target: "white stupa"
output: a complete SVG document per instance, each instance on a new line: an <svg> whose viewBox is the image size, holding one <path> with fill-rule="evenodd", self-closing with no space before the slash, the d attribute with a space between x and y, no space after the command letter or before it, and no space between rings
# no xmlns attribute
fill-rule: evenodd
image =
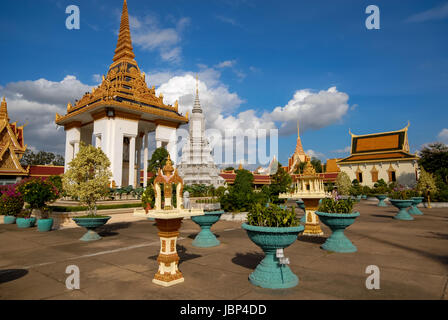
<svg viewBox="0 0 448 320"><path fill-rule="evenodd" d="M220 171L215 164L211 153L211 149L208 141L205 136L205 121L199 98L198 79L197 81L196 96L191 116L189 120L189 137L185 145L182 150L182 155L181 162L177 167L179 174L184 181L185 185L199 184L210 185L217 187L225 185L225 180L219 175Z"/></svg>

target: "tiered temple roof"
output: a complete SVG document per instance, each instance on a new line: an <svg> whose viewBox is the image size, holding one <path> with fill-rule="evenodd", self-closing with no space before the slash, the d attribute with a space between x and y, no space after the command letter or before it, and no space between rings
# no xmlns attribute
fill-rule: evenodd
<svg viewBox="0 0 448 320"><path fill-rule="evenodd" d="M56 114L55 122L59 125L68 126L72 123L87 122L97 118L105 116L107 110L100 107L117 107L116 114L129 118L139 119L144 116L146 120L162 120L173 121L180 124L188 123L188 116L181 115L178 111L178 104L177 100L173 106L164 104L163 99L163 93L156 97L155 87L150 88L147 86L145 73L142 73L135 59L135 55L133 49L129 24L129 18L127 5L127 1L124 0L121 22L118 40L112 65L110 67L107 74L103 79L101 85L86 94L78 101L73 105L68 102L67 109L67 114L63 116Z"/></svg>
<svg viewBox="0 0 448 320"><path fill-rule="evenodd" d="M0 106L0 175L17 176L24 176L28 175L29 168L24 169L20 163L21 158L25 152L27 147L24 143L23 130L23 126L18 127L16 123L11 123L8 114L6 101L4 96Z"/></svg>
<svg viewBox="0 0 448 320"><path fill-rule="evenodd" d="M295 152L294 153L290 159L289 157L288 164L288 172L293 175L296 170L298 165L302 162L306 162L307 160L307 156L304 151L301 140L300 134L300 130L299 121L297 124L298 131L298 135Z"/></svg>
<svg viewBox="0 0 448 320"><path fill-rule="evenodd" d="M409 124L405 128L395 131L371 134L363 135L356 135L350 132L351 138L351 154L349 157L339 160L337 163L345 164L367 162L389 161L402 160L414 160L419 158L415 155L409 152L408 132Z"/></svg>

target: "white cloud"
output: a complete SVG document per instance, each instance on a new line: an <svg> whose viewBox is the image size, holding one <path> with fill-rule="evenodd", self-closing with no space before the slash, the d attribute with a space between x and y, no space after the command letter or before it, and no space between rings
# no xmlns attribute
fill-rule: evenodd
<svg viewBox="0 0 448 320"><path fill-rule="evenodd" d="M442 140L442 142L447 143L448 143L448 129L446 128L445 128L438 134L438 138Z"/></svg>
<svg viewBox="0 0 448 320"><path fill-rule="evenodd" d="M217 68L224 68L233 67L236 63L236 61L234 60L226 60L228 61L224 61L216 65Z"/></svg>
<svg viewBox="0 0 448 320"><path fill-rule="evenodd" d="M242 25L234 19L229 17L218 15L215 17L222 22L232 25L232 26L241 27Z"/></svg>
<svg viewBox="0 0 448 320"><path fill-rule="evenodd" d="M132 39L134 44L145 50L152 51L157 50L164 61L179 62L181 59L182 50L180 46L181 38L181 34L190 23L190 19L185 17L176 22L174 27L166 28L161 27L158 19L154 16L148 15L142 18L134 16L130 16L130 25L132 29Z"/></svg>
<svg viewBox="0 0 448 320"><path fill-rule="evenodd" d="M277 107L270 113L265 114L264 117L281 123L280 132L283 135L289 135L295 133L297 126L297 120L299 118L301 130L305 131L311 129L319 129L340 122L347 112L349 108L347 104L349 97L346 93L340 92L334 87L327 90L315 93L310 90L298 90L294 95L293 99L289 101L287 105L283 107Z"/></svg>
<svg viewBox="0 0 448 320"><path fill-rule="evenodd" d="M91 90L91 87L80 82L75 76L67 75L64 79L59 82L50 81L45 79L41 79L34 81L22 81L7 84L1 91L1 95L5 95L8 103L8 113L10 118L13 122L17 121L21 125L27 123L24 132L25 143L31 146L31 150L44 150L63 154L65 149L65 135L62 128L58 129L54 121L56 112L64 114L66 110L66 105L70 100L73 104L75 99L79 99L86 92Z"/></svg>
<svg viewBox="0 0 448 320"><path fill-rule="evenodd" d="M422 22L436 20L442 20L446 18L448 18L448 3L443 4L443 5L436 7L430 9L413 15L407 18L405 22Z"/></svg>
<svg viewBox="0 0 448 320"><path fill-rule="evenodd" d="M349 153L351 151L351 147L349 146L345 147L344 149L340 149L334 150L331 152L338 153Z"/></svg>
<svg viewBox="0 0 448 320"><path fill-rule="evenodd" d="M322 153L311 149L308 150L304 152L306 153L306 154L312 158L316 158L321 160L325 160L326 158L325 154Z"/></svg>
<svg viewBox="0 0 448 320"><path fill-rule="evenodd" d="M348 95L333 88L315 93L310 90L298 90L287 105L260 113L256 108L240 109L245 101L236 92L232 92L221 80L221 71L216 68L211 68L204 65L199 65L199 87L201 103L207 121L206 125L208 129L214 129L223 132L227 129L243 130L250 129L273 129L280 128L280 135L286 135L295 134L297 119L300 119L302 131L321 128L339 122L348 111ZM18 121L22 124L27 121L29 123L25 130L25 142L39 150L46 150L63 154L65 147L65 135L62 128L57 129L54 120L55 113L65 114L67 101L73 102L82 97L84 93L91 90L90 86L81 82L74 76L68 75L62 81L57 82L41 79L34 81L23 81L7 84L4 88L0 88L0 95L6 95L10 117L14 121ZM148 72L147 81L150 86L157 85L157 94L163 93L165 103L172 104L179 99L179 112L184 113L192 110L196 86L196 73L181 70L173 71L166 71L162 70L157 72ZM311 150L316 157L324 157L324 155Z"/></svg>

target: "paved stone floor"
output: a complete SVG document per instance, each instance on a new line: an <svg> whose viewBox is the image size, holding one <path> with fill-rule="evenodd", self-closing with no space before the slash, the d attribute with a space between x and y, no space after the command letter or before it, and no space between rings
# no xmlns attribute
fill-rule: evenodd
<svg viewBox="0 0 448 320"><path fill-rule="evenodd" d="M199 229L191 220L184 221L178 246L181 259L180 269L185 278L185 283L169 288L158 287L151 281L157 269L156 259L159 249L157 230L152 221L127 222L107 225L100 231L104 239L91 243L85 243L78 240L85 231L79 228L42 233L34 229L20 230L14 225L0 225L0 299L174 299L178 300L203 299L248 300L285 299L448 299L448 209L421 209L426 215L416 217L415 221L399 221L392 219L397 210L393 207L377 208L374 202L363 201L355 208L362 214L345 233L359 249L357 253L347 254L329 253L319 248L325 238L308 239L301 237L284 252L291 262L290 268L301 278L298 287L285 290L266 290L249 284L248 277L263 256L262 251L250 241L240 223L225 221L218 222L212 229L222 242L219 247L207 249L194 248L191 244ZM68 265L78 265L81 275L80 290L70 291L65 287L66 275L65 270ZM380 267L380 290L366 290L365 282L368 275L364 272L369 264ZM327 227L322 226L326 237L330 232Z"/></svg>

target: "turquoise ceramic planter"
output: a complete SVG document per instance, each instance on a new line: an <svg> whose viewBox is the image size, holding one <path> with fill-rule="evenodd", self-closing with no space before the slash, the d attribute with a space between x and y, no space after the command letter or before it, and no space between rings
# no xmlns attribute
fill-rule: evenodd
<svg viewBox="0 0 448 320"><path fill-rule="evenodd" d="M76 223L78 226L86 228L88 231L84 234L82 238L79 239L82 241L93 241L100 240L101 236L97 233L96 234L95 229L104 225L112 218L110 217L101 217L97 218L73 218L73 219Z"/></svg>
<svg viewBox="0 0 448 320"><path fill-rule="evenodd" d="M388 197L385 195L375 195L375 196L379 201L378 205L376 206L381 207L387 207L387 204L383 201Z"/></svg>
<svg viewBox="0 0 448 320"><path fill-rule="evenodd" d="M38 229L39 232L47 232L51 231L51 230L53 226L54 220L51 218L47 219L40 219L37 221Z"/></svg>
<svg viewBox="0 0 448 320"><path fill-rule="evenodd" d="M413 200L411 199L403 200L393 199L389 199L392 205L399 209L399 212L394 217L394 219L400 220L404 220L408 221L413 220L415 219L408 213L406 209L412 206Z"/></svg>
<svg viewBox="0 0 448 320"><path fill-rule="evenodd" d="M297 286L299 282L299 278L292 272L289 266L280 264L279 260L276 256L276 250L287 248L297 240L298 234L304 230L303 226L284 228L280 228L252 226L245 223L242 226L246 231L250 239L265 252L265 257L256 268L254 272L249 277L249 281L253 284L262 288L277 289L289 288Z"/></svg>
<svg viewBox="0 0 448 320"><path fill-rule="evenodd" d="M36 218L34 217L30 217L32 218L17 218L16 221L17 227L20 228L24 229L25 228L29 228L34 227L34 226L36 222Z"/></svg>
<svg viewBox="0 0 448 320"><path fill-rule="evenodd" d="M345 229L354 223L356 218L360 215L359 212L346 214L336 213L325 213L316 211L316 215L318 215L320 220L332 230L332 234L321 247L322 249L333 252L344 253L350 253L358 251L356 247L344 234Z"/></svg>
<svg viewBox="0 0 448 320"><path fill-rule="evenodd" d="M4 224L15 224L16 222L16 217L14 216L4 216Z"/></svg>
<svg viewBox="0 0 448 320"><path fill-rule="evenodd" d="M362 199L365 200L367 199L367 195L362 195Z"/></svg>
<svg viewBox="0 0 448 320"><path fill-rule="evenodd" d="M417 206L424 200L424 197L412 197L412 205L411 207L408 211L409 214L414 215L423 215L423 213L419 210Z"/></svg>
<svg viewBox="0 0 448 320"><path fill-rule="evenodd" d="M304 211L304 215L301 217L300 222L303 224L307 223L306 222L306 211L304 202L301 200L300 200L296 201L296 202L299 208L303 210Z"/></svg>
<svg viewBox="0 0 448 320"><path fill-rule="evenodd" d="M194 216L190 219L200 226L201 230L192 243L193 246L198 247L205 248L219 246L220 242L216 237L210 230L213 224L219 221L224 211L214 211L210 212L206 212L203 216Z"/></svg>

